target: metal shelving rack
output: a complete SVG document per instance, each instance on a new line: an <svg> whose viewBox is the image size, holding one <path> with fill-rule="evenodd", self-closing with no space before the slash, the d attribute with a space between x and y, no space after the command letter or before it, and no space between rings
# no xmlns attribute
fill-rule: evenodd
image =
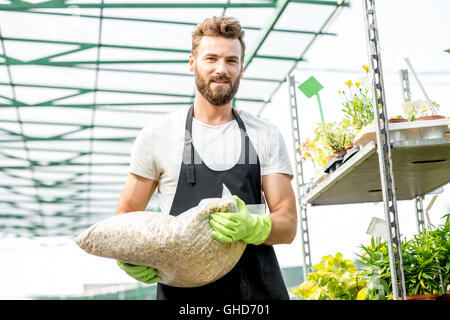
<svg viewBox="0 0 450 320"><path fill-rule="evenodd" d="M304 183L303 169L300 159L301 153L296 151L296 182L299 193L300 228L304 258L304 270L311 270L309 237L306 211L307 205L325 205L383 201L387 233L393 295L393 300L406 299L406 292L402 256L397 204L397 200L410 199L415 199L416 205L416 214L419 234L423 232L424 224L423 195L447 183L449 178L439 172L450 172L450 142L447 137L427 140L396 141L394 136L390 138L390 130L401 127L401 124L393 124L389 127L385 96L377 27L374 0L362 0L365 15L368 55L372 73L373 84L372 88L374 107L376 130L376 142L372 141L364 145L357 153L334 172L326 177L311 189L308 185ZM295 100L294 76L289 76L288 80L293 140L296 149L300 144L297 108ZM406 70L401 70L401 77L404 99L410 99L409 84ZM364 178L365 187L360 190L355 190L354 186ZM428 173L424 176L418 176L416 180L407 173L412 172L419 173ZM411 187L420 179L419 186ZM418 163L426 167L413 166ZM434 157L442 160L429 160ZM396 174L394 178L394 165L396 169ZM379 171L374 170L378 165ZM398 178L399 185L395 185ZM407 162L411 165L402 165Z"/></svg>
<svg viewBox="0 0 450 320"><path fill-rule="evenodd" d="M307 204L302 202L300 196L296 199L298 199L300 235L303 253L303 279L307 279L307 274L311 271L312 265L311 261L307 215ZM288 86L289 101L292 138L294 150L299 146L301 142L298 115L296 95L295 79L293 75L288 75L286 78ZM297 191L304 185L303 165L300 157L300 153L294 152L296 164L294 172Z"/></svg>

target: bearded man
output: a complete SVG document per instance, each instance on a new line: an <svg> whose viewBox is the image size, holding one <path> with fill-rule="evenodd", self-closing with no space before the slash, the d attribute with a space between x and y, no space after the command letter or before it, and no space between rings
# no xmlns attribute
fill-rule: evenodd
<svg viewBox="0 0 450 320"><path fill-rule="evenodd" d="M157 283L157 300L227 301L232 300L283 300L289 298L274 250L273 245L291 243L295 238L297 227L297 213L294 193L291 184L293 174L285 144L279 130L268 121L258 118L247 112L233 108L232 103L243 75L243 63L245 50L244 33L239 22L235 18L221 16L206 19L196 27L192 35L192 51L189 57L189 68L195 75L196 93L193 105L164 115L158 123L146 126L140 131L133 145L130 163L130 170L119 200L116 214L144 210L156 189L162 213L177 215L190 209L206 198L220 198L226 189L233 194L238 206L238 213L215 212L210 215L211 235L218 241L226 242L245 241L247 245L242 257L231 271L213 283L193 288L179 288ZM151 267L137 266L118 261L119 266L132 277L144 283L159 282L158 271ZM250 213L246 205L261 204L268 208L264 214Z"/></svg>

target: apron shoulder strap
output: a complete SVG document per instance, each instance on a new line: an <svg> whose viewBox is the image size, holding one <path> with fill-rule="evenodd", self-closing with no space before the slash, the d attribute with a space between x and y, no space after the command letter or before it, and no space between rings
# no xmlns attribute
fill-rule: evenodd
<svg viewBox="0 0 450 320"><path fill-rule="evenodd" d="M193 105L191 105L186 119L185 132L185 136L184 145L185 143L183 154L183 161L187 167L186 174L187 172L187 182L195 185L196 179L195 175L194 156L194 152L192 144L192 127L193 109Z"/></svg>

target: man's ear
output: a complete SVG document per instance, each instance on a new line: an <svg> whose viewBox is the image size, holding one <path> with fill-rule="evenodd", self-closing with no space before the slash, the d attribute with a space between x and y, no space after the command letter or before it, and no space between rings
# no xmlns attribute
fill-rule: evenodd
<svg viewBox="0 0 450 320"><path fill-rule="evenodd" d="M243 78L244 66L243 62L241 63L240 78L242 79Z"/></svg>
<svg viewBox="0 0 450 320"><path fill-rule="evenodd" d="M190 53L189 58L189 70L192 72L194 72L195 68L195 58L192 53L191 55Z"/></svg>

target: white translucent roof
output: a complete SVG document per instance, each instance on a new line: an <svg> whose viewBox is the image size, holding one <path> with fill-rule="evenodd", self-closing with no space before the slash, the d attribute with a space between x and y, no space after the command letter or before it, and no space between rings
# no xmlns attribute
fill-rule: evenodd
<svg viewBox="0 0 450 320"><path fill-rule="evenodd" d="M73 235L100 219L113 215L128 169L131 145L140 129L165 113L188 105L193 101L194 89L193 74L189 72L187 61L191 48L191 34L195 26L207 17L224 14L239 19L246 33L245 75L234 103L240 108L255 114L270 101L286 77L304 57L313 42L335 34L326 32L326 27L346 4L339 1L279 1L259 0L167 1L55 1L0 1L0 235L37 236ZM149 205L152 210L157 210L157 201L151 201Z"/></svg>

